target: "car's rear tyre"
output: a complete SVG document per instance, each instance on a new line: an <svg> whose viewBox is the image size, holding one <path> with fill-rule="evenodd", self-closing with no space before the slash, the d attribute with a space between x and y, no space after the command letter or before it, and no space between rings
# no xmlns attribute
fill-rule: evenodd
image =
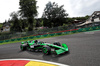
<svg viewBox="0 0 100 66"><path fill-rule="evenodd" d="M42 50L43 54L48 55L51 53L51 48L48 46L44 46Z"/></svg>
<svg viewBox="0 0 100 66"><path fill-rule="evenodd" d="M62 45L58 42L54 42L53 44L59 46L60 46Z"/></svg>
<svg viewBox="0 0 100 66"><path fill-rule="evenodd" d="M20 45L20 48L22 51L26 50L27 46L28 45Z"/></svg>

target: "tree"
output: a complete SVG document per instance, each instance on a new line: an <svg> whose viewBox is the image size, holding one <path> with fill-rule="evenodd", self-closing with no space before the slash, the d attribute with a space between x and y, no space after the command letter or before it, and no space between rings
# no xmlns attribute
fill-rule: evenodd
<svg viewBox="0 0 100 66"><path fill-rule="evenodd" d="M90 16L88 15L86 15L85 17L86 21Z"/></svg>
<svg viewBox="0 0 100 66"><path fill-rule="evenodd" d="M66 21L65 25L66 24L71 24L75 21L74 20L73 18L67 18Z"/></svg>
<svg viewBox="0 0 100 66"><path fill-rule="evenodd" d="M34 17L37 16L37 10L36 1L34 0L20 0L19 4L20 6L20 11L19 11L21 16L24 18L28 19L28 31L32 31L33 29L33 27Z"/></svg>
<svg viewBox="0 0 100 66"><path fill-rule="evenodd" d="M65 19L68 15L64 9L63 8L64 5L58 6L58 4L54 2L53 3L49 2L46 4L46 8L44 10L44 14L43 12L42 18L44 18L48 19L47 23L44 24L47 24L48 27L51 27L62 26L63 24L66 20Z"/></svg>
<svg viewBox="0 0 100 66"><path fill-rule="evenodd" d="M87 15L83 17L78 17L72 18L80 21L86 21L90 16Z"/></svg>
<svg viewBox="0 0 100 66"><path fill-rule="evenodd" d="M28 27L27 24L27 20L26 19L22 19L20 18L21 25L22 29L22 31L25 31L25 28Z"/></svg>
<svg viewBox="0 0 100 66"><path fill-rule="evenodd" d="M11 20L12 22L11 31L21 32L22 31L19 20L18 19L18 13L13 12L9 15L12 17Z"/></svg>

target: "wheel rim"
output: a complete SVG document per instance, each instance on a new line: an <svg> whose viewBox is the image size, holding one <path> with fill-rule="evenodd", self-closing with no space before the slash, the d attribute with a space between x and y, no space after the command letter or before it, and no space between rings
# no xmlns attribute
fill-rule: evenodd
<svg viewBox="0 0 100 66"><path fill-rule="evenodd" d="M46 53L47 53L47 49L45 48L43 48L43 52Z"/></svg>

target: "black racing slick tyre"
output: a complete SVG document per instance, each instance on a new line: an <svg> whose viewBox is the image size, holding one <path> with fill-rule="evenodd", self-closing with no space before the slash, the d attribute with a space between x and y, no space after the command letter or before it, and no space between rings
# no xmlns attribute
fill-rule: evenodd
<svg viewBox="0 0 100 66"><path fill-rule="evenodd" d="M54 42L53 44L59 46L60 46L62 45L58 42Z"/></svg>
<svg viewBox="0 0 100 66"><path fill-rule="evenodd" d="M20 49L23 51L26 50L27 46L27 44L23 45L20 45Z"/></svg>
<svg viewBox="0 0 100 66"><path fill-rule="evenodd" d="M42 50L43 54L47 55L51 54L51 48L48 46L44 46Z"/></svg>

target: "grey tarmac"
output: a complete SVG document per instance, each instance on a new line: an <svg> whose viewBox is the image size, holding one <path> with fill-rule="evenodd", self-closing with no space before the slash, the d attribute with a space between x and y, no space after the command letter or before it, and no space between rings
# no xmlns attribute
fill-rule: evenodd
<svg viewBox="0 0 100 66"><path fill-rule="evenodd" d="M59 56L47 55L49 56L43 55L43 54L40 50L39 52L25 51L21 51L20 48L20 44L22 43L18 42L20 43L14 43L10 44L0 45L0 59L35 59L49 61L60 63L69 65L74 66L100 66L100 31L95 31L91 32L85 32L76 34L68 35L61 36L48 38L43 39L39 39L39 41L43 41L45 42L52 43L56 41L57 41L61 43L65 43L67 44L69 48L69 52L64 54L58 55Z"/></svg>

